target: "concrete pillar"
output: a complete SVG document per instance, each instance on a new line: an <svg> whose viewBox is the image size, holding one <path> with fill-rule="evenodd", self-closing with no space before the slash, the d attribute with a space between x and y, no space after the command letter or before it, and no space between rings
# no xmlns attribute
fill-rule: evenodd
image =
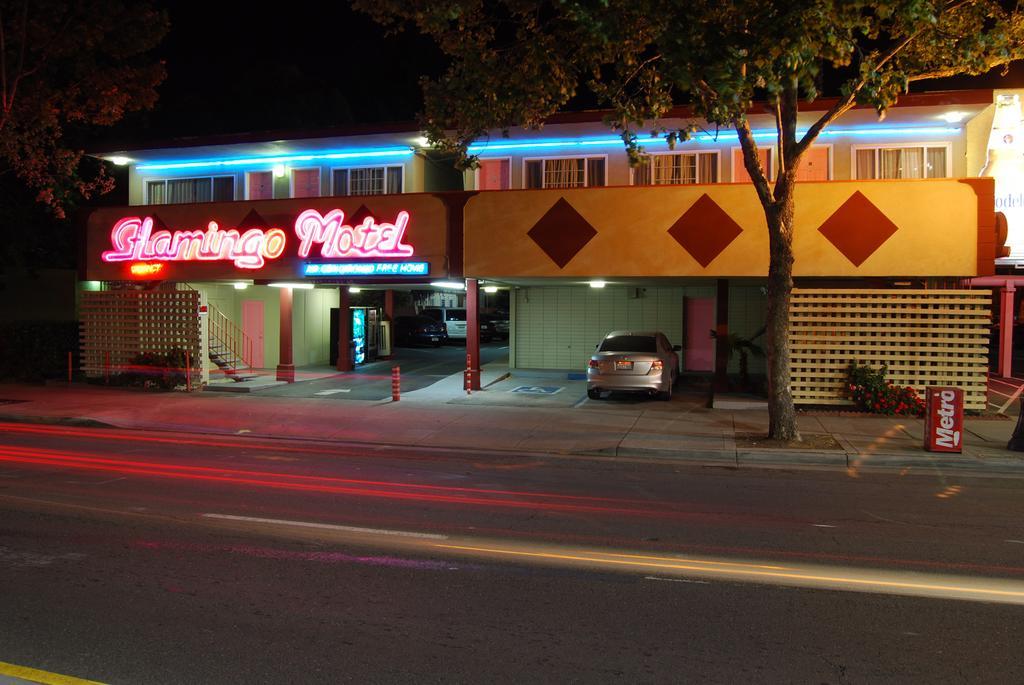
<svg viewBox="0 0 1024 685"><path fill-rule="evenodd" d="M729 279L718 279L716 297L716 325L715 360L713 385L715 392L723 392L728 391L728 384L727 373L729 357L729 348L727 337L729 333L728 320L729 296Z"/></svg>
<svg viewBox="0 0 1024 685"><path fill-rule="evenodd" d="M292 317L293 292L291 287L282 287L279 293L280 311L279 362L276 372L277 380L291 383L295 381L295 371L293 359L292 326L293 328Z"/></svg>
<svg viewBox="0 0 1024 685"><path fill-rule="evenodd" d="M467 369L466 389L471 390L481 390L480 375L480 363L479 294L478 281L474 279L466 279L466 347Z"/></svg>
<svg viewBox="0 0 1024 685"><path fill-rule="evenodd" d="M1013 281L1007 280L1000 293L1000 317L998 355L998 375L1005 378L1012 377L1012 358L1014 311L1014 299L1015 287Z"/></svg>
<svg viewBox="0 0 1024 685"><path fill-rule="evenodd" d="M336 367L338 372L353 371L351 344L352 338L352 315L350 307L350 299L349 286L342 284L339 288L338 344L338 355Z"/></svg>
<svg viewBox="0 0 1024 685"><path fill-rule="evenodd" d="M380 359L391 359L394 355L394 337L395 333L394 328L394 291L390 288L384 291L383 319L391 323L390 333L391 337L390 346L391 354L386 356L381 356Z"/></svg>

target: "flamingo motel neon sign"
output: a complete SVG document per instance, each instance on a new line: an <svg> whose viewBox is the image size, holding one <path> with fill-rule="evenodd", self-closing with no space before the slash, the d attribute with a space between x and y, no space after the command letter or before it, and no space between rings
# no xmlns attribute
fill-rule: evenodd
<svg viewBox="0 0 1024 685"><path fill-rule="evenodd" d="M101 259L106 263L133 262L133 266L148 262L230 261L238 268L259 269L284 254L287 238L284 230L277 228L222 229L216 221L209 221L204 229L182 230L155 230L153 217L125 217L116 222L110 235L112 249L102 253ZM414 248L402 241L411 218L407 211L399 211L394 222L380 222L370 215L355 225L345 224L345 212L340 209L332 209L324 215L312 208L300 213L294 224L294 232L299 241L298 257L308 258L316 251L318 257L328 259L408 258L414 255ZM429 262L394 262L318 263L305 265L304 276L375 275L417 276L429 274ZM160 273L158 268L140 270L132 268L133 275Z"/></svg>

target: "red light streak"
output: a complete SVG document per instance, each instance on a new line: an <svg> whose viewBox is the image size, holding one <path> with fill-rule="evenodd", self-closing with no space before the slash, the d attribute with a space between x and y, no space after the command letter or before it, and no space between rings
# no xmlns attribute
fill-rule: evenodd
<svg viewBox="0 0 1024 685"><path fill-rule="evenodd" d="M537 497L588 502L614 502L620 504L637 504L649 506L657 503L644 500L510 490L485 490L455 486L439 486L329 477L292 475L261 471L238 471L230 469L190 466L180 466L170 465L170 469L213 471L219 473L244 473L248 475L267 477L286 477L296 479L305 479L343 483L444 491L485 492L489 494ZM337 449L320 449L308 447L294 447L274 445L264 445L242 441L216 441L175 437L164 438L133 434L128 438L133 442L147 442L176 445L194 445L218 448L231 447L278 452L311 453L338 456ZM101 429L76 430L21 424L0 424L0 429L5 431L52 435L62 437L81 437L85 438L122 440L126 437L123 432ZM81 457L59 451L36 448L40 453L69 458L86 458L102 462L140 464L145 462L131 462L110 460L98 455L85 452L77 452ZM0 449L22 450L27 448L5 446Z"/></svg>
<svg viewBox="0 0 1024 685"><path fill-rule="evenodd" d="M535 493L424 485L284 474L253 471L118 460L81 453L77 454L52 450L6 446L0 449L0 462L66 467L78 469L187 480L258 486L279 489L391 499L487 506L542 509L552 511L563 511L636 515L662 515L669 512L650 511L567 502L550 502L543 499L598 499L561 495L539 495ZM523 499L509 499L503 495L511 494Z"/></svg>

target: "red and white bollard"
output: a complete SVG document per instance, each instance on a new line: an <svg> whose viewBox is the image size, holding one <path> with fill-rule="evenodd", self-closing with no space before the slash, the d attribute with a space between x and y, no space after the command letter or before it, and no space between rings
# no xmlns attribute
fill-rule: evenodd
<svg viewBox="0 0 1024 685"><path fill-rule="evenodd" d="M392 389L392 401L396 402L400 400L400 367L395 365L392 369L392 381L391 385Z"/></svg>

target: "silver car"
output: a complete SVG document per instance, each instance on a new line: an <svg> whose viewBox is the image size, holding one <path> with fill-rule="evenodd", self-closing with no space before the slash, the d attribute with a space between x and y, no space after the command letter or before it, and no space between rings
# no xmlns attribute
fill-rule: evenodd
<svg viewBox="0 0 1024 685"><path fill-rule="evenodd" d="M676 353L682 347L671 345L666 336L659 331L613 331L598 344L589 362L587 373L588 396L592 399L600 399L602 391L622 391L645 392L665 400L671 399L673 388L679 374L679 359Z"/></svg>

